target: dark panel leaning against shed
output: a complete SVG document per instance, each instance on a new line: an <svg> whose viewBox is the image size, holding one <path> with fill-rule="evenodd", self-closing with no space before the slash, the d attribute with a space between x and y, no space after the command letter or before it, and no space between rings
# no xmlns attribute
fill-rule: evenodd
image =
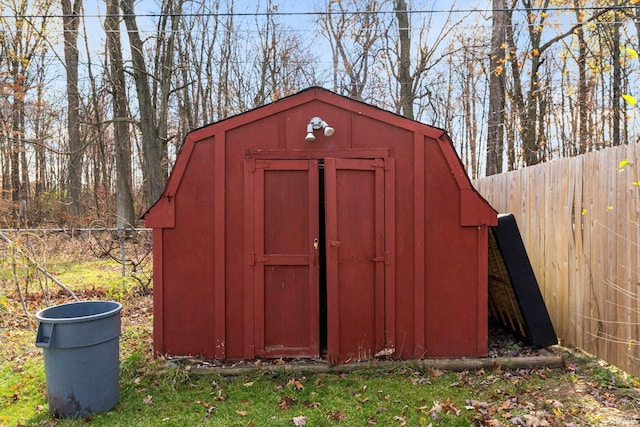
<svg viewBox="0 0 640 427"><path fill-rule="evenodd" d="M517 223L513 214L499 214L498 219L498 226L490 227L489 240L489 306L490 314L522 338L528 344L538 347L546 347L557 344L558 340L522 239Z"/></svg>
<svg viewBox="0 0 640 427"><path fill-rule="evenodd" d="M153 228L154 262L154 348L159 354L200 356L225 360L290 357L326 358L329 363L363 360L382 354L405 359L429 357L481 356L487 353L487 301L488 227L497 225L497 214L472 186L446 132L315 87L273 103L189 132L162 196L145 216L147 226Z"/></svg>

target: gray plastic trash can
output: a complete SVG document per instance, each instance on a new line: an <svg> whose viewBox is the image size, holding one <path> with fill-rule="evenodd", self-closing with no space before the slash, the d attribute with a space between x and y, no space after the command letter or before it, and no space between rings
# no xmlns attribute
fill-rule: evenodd
<svg viewBox="0 0 640 427"><path fill-rule="evenodd" d="M122 308L121 303L106 301L86 301L69 303L50 307L36 313L36 318L39 322L35 346L43 348L45 371L50 414L57 418L86 417L90 414L108 411L117 404L119 397L119 339L121 327L120 312Z"/></svg>

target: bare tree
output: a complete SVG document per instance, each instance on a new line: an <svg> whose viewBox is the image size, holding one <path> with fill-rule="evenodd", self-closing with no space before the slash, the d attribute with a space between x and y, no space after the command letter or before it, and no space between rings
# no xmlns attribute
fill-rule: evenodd
<svg viewBox="0 0 640 427"><path fill-rule="evenodd" d="M383 29L379 12L385 0L345 0L336 2L328 2L326 13L321 13L318 21L323 35L330 43L333 62L333 90L358 100L366 100L365 91L371 74L381 51L379 43L383 33ZM335 4L338 9L333 9ZM355 10L359 13L351 12Z"/></svg>
<svg viewBox="0 0 640 427"><path fill-rule="evenodd" d="M10 131L7 135L8 154L11 196L12 202L12 218L15 225L23 223L27 218L28 206L30 194L29 176L29 167L27 159L25 119L27 114L25 107L28 93L31 88L32 71L35 67L36 55L42 49L46 49L46 44L43 35L47 33L47 28L51 16L50 11L52 4L52 0L45 0L33 2L25 0L10 2L1 2L3 8L12 14L0 16L0 48L6 56L5 61L9 81L5 89L9 89L11 107L6 118L10 117Z"/></svg>
<svg viewBox="0 0 640 427"><path fill-rule="evenodd" d="M505 0L493 0L491 44L489 78L489 104L486 171L487 176L502 172L504 144L504 121L505 99L505 80L504 76L505 50L506 41L505 36L506 17L505 12Z"/></svg>
<svg viewBox="0 0 640 427"><path fill-rule="evenodd" d="M82 184L81 178L82 174L82 152L83 146L80 134L80 95L78 87L78 61L79 57L78 40L78 30L80 22L79 16L82 12L82 0L75 0L72 5L71 0L61 0L63 19L64 50L66 77L67 105L67 131L69 158L68 169L68 185L71 202L70 207L70 213L74 216L79 216L81 212L81 203L80 199Z"/></svg>
<svg viewBox="0 0 640 427"><path fill-rule="evenodd" d="M178 35L176 46L178 59L177 64L178 69L176 75L179 89L177 99L182 125L185 130L194 128L211 121L215 116L213 95L216 81L214 69L220 58L217 46L221 22L219 17L220 7L220 0L213 2L201 2L192 4L194 8L189 15L181 20L181 30Z"/></svg>
<svg viewBox="0 0 640 427"><path fill-rule="evenodd" d="M585 38L584 28L581 24L576 30L576 35L578 43L578 56L576 61L578 68L578 91L577 95L578 123L578 141L576 153L580 154L585 153L591 145L591 138L587 130L588 122L589 106L587 102L589 88L586 69L587 67L587 42ZM575 13L577 21L581 23L584 12L580 9L582 0L574 0Z"/></svg>
<svg viewBox="0 0 640 427"><path fill-rule="evenodd" d="M110 63L110 77L113 100L113 133L116 151L115 153L116 161L117 184L116 201L116 227L127 227L135 224L135 219L133 203L131 156L131 144L129 132L129 121L127 111L127 104L125 88L125 74L120 39L119 20L120 16L117 0L107 0L106 15L104 23L105 27L107 47Z"/></svg>
<svg viewBox="0 0 640 427"><path fill-rule="evenodd" d="M614 146L619 145L623 143L620 130L621 118L621 102L622 68L620 54L620 42L621 38L620 31L622 14L618 14L615 10L611 12L612 20L611 25L610 50L612 53L612 65L613 69L612 78L612 96L611 94L613 129L612 142Z"/></svg>
<svg viewBox="0 0 640 427"><path fill-rule="evenodd" d="M109 195L112 184L109 163L110 156L108 156L105 139L105 109L103 100L105 96L106 89L100 90L92 65L93 56L90 48L86 31L86 25L83 24L85 46L84 47L87 60L87 75L89 83L89 99L86 116L88 121L87 130L87 140L91 142L87 146L92 164L92 179L87 179L87 183L93 181L92 191L93 195L93 202L97 218L109 218L112 214L112 204ZM89 174L88 167L85 172Z"/></svg>
<svg viewBox="0 0 640 427"><path fill-rule="evenodd" d="M226 8L230 11L223 26L224 30L224 36L220 47L218 71L219 81L216 92L216 111L219 119L226 118L232 114L232 105L231 94L225 88L230 79L230 73L231 61L233 53L233 47L235 24L233 13L235 9L235 2L232 0L230 5Z"/></svg>
<svg viewBox="0 0 640 427"><path fill-rule="evenodd" d="M129 39L131 51L133 68L133 74L136 85L140 119L138 123L142 133L143 177L148 203L154 203L160 196L164 188L166 176L163 166L164 153L166 149L169 96L171 92L171 78L174 68L173 63L175 34L178 28L182 8L183 0L167 0L163 2L160 23L158 27L157 43L166 43L165 47L157 47L160 56L154 76L161 84L152 86L159 92L152 96L144 53L144 48L136 20L133 0L122 0L121 5ZM168 17L171 17L171 28L167 31Z"/></svg>
<svg viewBox="0 0 640 427"><path fill-rule="evenodd" d="M252 76L245 76L250 84L245 83L245 87L256 87L250 107L256 107L289 95L313 81L314 61L309 50L304 50L305 42L300 36L285 29L274 14L278 10L278 6L271 0L267 0L265 19L256 21L256 28L258 36L252 49L247 50L253 63Z"/></svg>
<svg viewBox="0 0 640 427"><path fill-rule="evenodd" d="M512 4L507 6L506 16L507 14L506 36L508 49L508 60L511 66L512 90L510 95L518 114L518 126L522 147L522 153L525 165L531 165L539 163L542 159L540 149L541 137L538 133L541 103L541 67L545 61L544 56L545 52L559 41L572 34L587 22L594 21L609 11L610 6L602 9L594 9L590 17L569 27L566 31L559 33L543 42L542 35L547 23L550 0L542 0L538 3L531 0L521 0L521 7L525 14L526 30L528 37L528 47L527 54L529 67L527 73L529 80L526 90L521 78L522 68L517 44L515 44L513 14L517 4L517 0L513 0Z"/></svg>
<svg viewBox="0 0 640 427"><path fill-rule="evenodd" d="M395 112L411 119L424 119L427 109L430 107L434 122L438 121L437 113L440 109L437 104L448 104L452 99L443 99L451 96L448 90L439 91L439 87L446 79L451 78L451 73L443 73L438 68L444 60L454 53L450 48L442 50L441 46L449 39L449 32L465 18L455 23L451 22L452 14L447 12L445 20L435 20L433 12L417 24L412 24L410 17L412 16L405 0L394 0L393 8L396 20L388 23L383 35L384 48L379 58L383 58L384 73L393 76L390 86L391 101ZM445 123L450 118L445 115L440 122ZM417 31L417 38L411 35Z"/></svg>
<svg viewBox="0 0 640 427"><path fill-rule="evenodd" d="M28 126L34 134L28 140L31 144L33 151L33 166L30 171L33 177L34 187L32 209L29 220L38 222L46 217L50 208L45 201L46 192L53 186L50 180L50 167L47 154L48 148L47 142L51 139L52 134L51 129L54 118L59 112L52 108L45 95L47 85L49 61L45 60L49 53L48 50L41 49L38 54L39 58L36 63L34 82L35 96L27 105L30 112L27 116Z"/></svg>

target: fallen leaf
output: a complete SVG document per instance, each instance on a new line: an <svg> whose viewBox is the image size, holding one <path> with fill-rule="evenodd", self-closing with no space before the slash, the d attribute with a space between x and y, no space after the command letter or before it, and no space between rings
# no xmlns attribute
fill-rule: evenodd
<svg viewBox="0 0 640 427"><path fill-rule="evenodd" d="M489 404L486 402L479 401L473 400L466 400L465 403L465 409L470 409L468 410L475 409L484 409L488 408Z"/></svg>
<svg viewBox="0 0 640 427"><path fill-rule="evenodd" d="M215 406L211 406L209 407L208 407L206 412L205 415L205 421L209 420L213 412L216 408Z"/></svg>
<svg viewBox="0 0 640 427"><path fill-rule="evenodd" d="M293 417L292 421L293 421L294 426L305 426L306 424L307 418L304 416L296 416L298 417Z"/></svg>
<svg viewBox="0 0 640 427"><path fill-rule="evenodd" d="M507 410L512 408L514 407L513 402L509 399L504 401L499 405L499 409L503 410Z"/></svg>
<svg viewBox="0 0 640 427"><path fill-rule="evenodd" d="M286 396L282 396L278 405L279 409L284 410L288 409L292 407L296 400L293 398Z"/></svg>
<svg viewBox="0 0 640 427"><path fill-rule="evenodd" d="M384 348L375 354L374 357L375 358L385 357L393 355L395 352L395 348Z"/></svg>
<svg viewBox="0 0 640 427"><path fill-rule="evenodd" d="M447 398L441 405L444 412L444 413L448 414L452 414L459 415L460 411L457 407L456 409L454 402L452 402L450 398Z"/></svg>
<svg viewBox="0 0 640 427"><path fill-rule="evenodd" d="M551 425L546 421L546 420L535 415L529 414L525 414L527 415L524 415L525 426L528 427L547 427Z"/></svg>
<svg viewBox="0 0 640 427"><path fill-rule="evenodd" d="M152 395L148 395L143 399L143 403L148 405L152 404L153 397Z"/></svg>
<svg viewBox="0 0 640 427"><path fill-rule="evenodd" d="M396 421L400 421L399 422L401 426L406 426L406 419L403 417L398 416L394 416L394 418L392 418Z"/></svg>
<svg viewBox="0 0 640 427"><path fill-rule="evenodd" d="M248 411L240 410L236 410L235 413L241 416L246 416L248 415Z"/></svg>
<svg viewBox="0 0 640 427"><path fill-rule="evenodd" d="M338 421L342 421L346 420L346 416L344 411L329 411L328 414L331 419Z"/></svg>
<svg viewBox="0 0 640 427"><path fill-rule="evenodd" d="M430 367L428 370L429 373L432 377L437 378L445 374L445 371L435 368Z"/></svg>

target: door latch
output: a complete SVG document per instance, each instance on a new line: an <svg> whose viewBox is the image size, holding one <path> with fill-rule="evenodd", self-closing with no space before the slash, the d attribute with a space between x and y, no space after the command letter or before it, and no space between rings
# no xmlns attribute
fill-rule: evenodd
<svg viewBox="0 0 640 427"><path fill-rule="evenodd" d="M313 241L313 246L315 250L318 250L319 248L319 243L318 238L315 238Z"/></svg>

